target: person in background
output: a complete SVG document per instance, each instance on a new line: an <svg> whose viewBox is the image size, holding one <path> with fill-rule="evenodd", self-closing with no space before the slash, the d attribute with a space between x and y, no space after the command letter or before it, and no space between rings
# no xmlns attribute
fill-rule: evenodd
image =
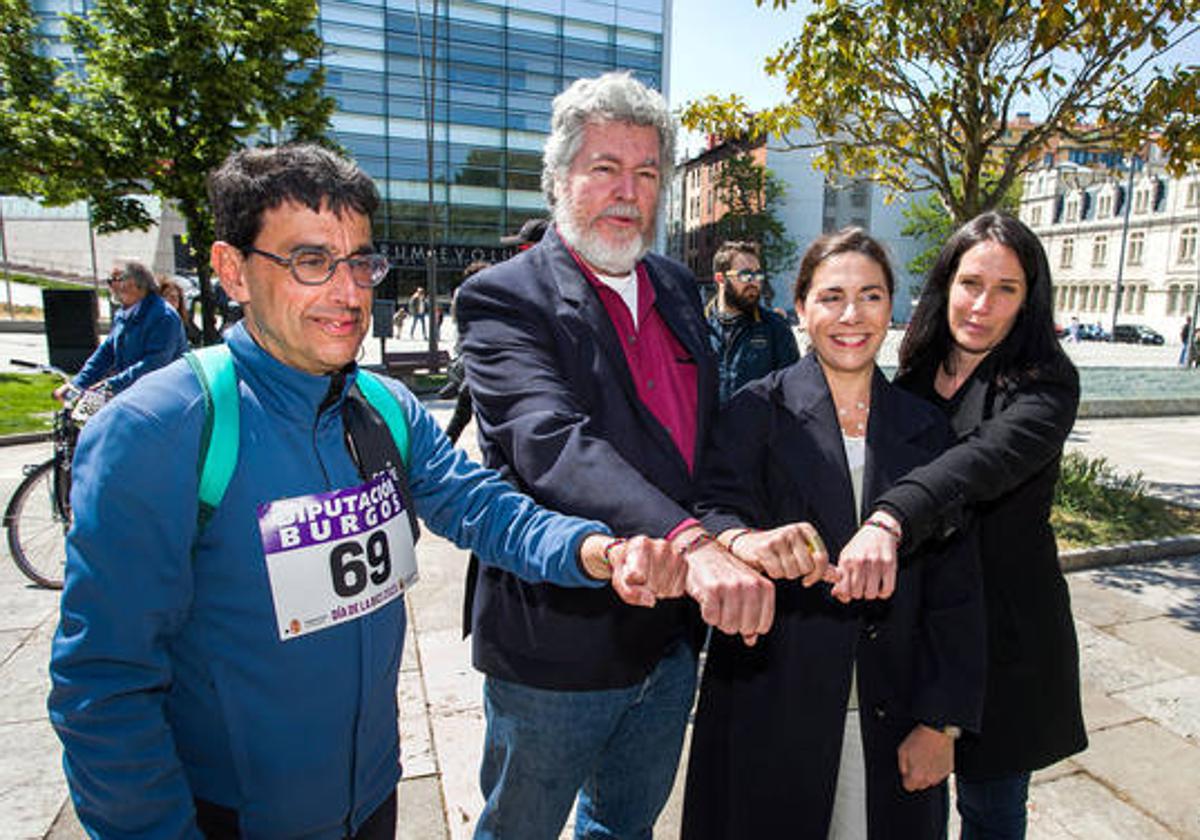
<svg viewBox="0 0 1200 840"><path fill-rule="evenodd" d="M674 123L664 98L624 72L577 80L555 99L541 181L555 220L538 244L472 277L460 287L457 312L484 461L545 505L671 541L681 561L674 594L693 597L705 622L753 640L772 624L773 592L770 581L741 564L700 527L688 510L695 493L694 473L716 403L716 371L694 277L684 266L649 252L674 157ZM692 604L681 597L661 599L653 610L635 610L604 594L520 582L514 576L475 564L469 572L465 617L470 623L474 666L485 673L484 698L487 732L480 777L485 803L476 838L557 839L575 802L575 837L649 838L674 781L696 681L696 640L702 636Z"/></svg>
<svg viewBox="0 0 1200 840"><path fill-rule="evenodd" d="M785 318L761 304L762 287L766 280L761 268L759 245L746 241L727 241L717 250L713 260L714 281L717 285L717 294L709 304L708 315L712 346L718 362L720 403L725 404L739 388L748 382L791 364L800 358L795 337Z"/></svg>
<svg viewBox="0 0 1200 840"><path fill-rule="evenodd" d="M862 527L838 557L844 583L834 593L851 599L895 579L897 550L908 551L974 524L983 566L988 651L986 687L981 731L962 734L955 751L956 793L964 840L1023 838L1030 773L1086 749L1087 739L1081 708L1078 648L1067 585L1060 567L1050 513L1065 440L1075 421L1080 392L1078 373L1055 337L1050 269L1041 243L1030 229L1013 217L989 211L964 224L949 238L932 268L901 346L897 384L939 407L953 426L957 443L934 460L899 477L894 486L870 500L870 519L880 527Z"/></svg>
<svg viewBox="0 0 1200 840"><path fill-rule="evenodd" d="M178 358L189 349L183 323L168 303L159 296L155 277L144 264L132 261L113 271L108 280L110 292L121 308L113 318L109 334L70 382L56 389L53 396L62 401L73 387L80 390L100 386L114 394L120 393L146 374L164 366Z"/></svg>
<svg viewBox="0 0 1200 840"><path fill-rule="evenodd" d="M1189 361L1189 351L1192 340L1192 320L1190 314L1186 317L1180 333L1181 343L1181 349L1178 364L1181 366L1187 366Z"/></svg>
<svg viewBox="0 0 1200 840"><path fill-rule="evenodd" d="M408 309L410 319L409 338L413 338L416 327L420 326L423 340L428 338L426 323L426 316L428 304L424 287L418 287L409 298Z"/></svg>
<svg viewBox="0 0 1200 840"><path fill-rule="evenodd" d="M455 410L446 428L446 434L452 443L456 443L462 432L471 419L472 405L470 390L466 383L462 349L461 331L456 331L455 354L449 366L446 385L439 394L444 397L454 397L456 401ZM476 261L469 264L464 270L462 278L464 282L476 273L490 267L491 263L484 261ZM457 298L461 285L455 289L451 299L450 316L457 323Z"/></svg>
<svg viewBox="0 0 1200 840"><path fill-rule="evenodd" d="M869 502L907 471L938 456L952 440L949 425L934 407L888 383L875 362L890 322L894 280L883 247L857 227L817 238L803 256L793 294L798 313L805 322L813 350L800 362L748 384L726 405L716 423L700 479L702 521L738 557L776 579L776 622L754 648L715 632L710 641L690 751L682 835L687 840L738 838L936 838L944 835L955 735L978 728L984 688L985 649L980 570L974 544L963 537L926 545L906 557L893 588L866 591L864 600L847 603L830 597L829 582L838 583L843 569L787 563L788 523L800 523L811 553L837 552L856 533Z"/></svg>
<svg viewBox="0 0 1200 840"><path fill-rule="evenodd" d="M162 297L179 316L184 328L188 344L192 347L199 347L202 343L202 334L200 329L193 321L186 307L184 292L181 286L176 282L162 275L158 281L159 293Z"/></svg>

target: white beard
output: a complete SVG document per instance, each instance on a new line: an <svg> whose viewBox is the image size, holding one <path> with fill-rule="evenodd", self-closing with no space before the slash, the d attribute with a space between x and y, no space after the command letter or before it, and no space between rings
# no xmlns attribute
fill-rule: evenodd
<svg viewBox="0 0 1200 840"><path fill-rule="evenodd" d="M648 251L652 242L652 236L638 235L619 245L610 244L587 226L578 227L574 203L565 189L557 198L553 213L555 222L563 240L587 262L603 273L615 276L625 275L632 271L637 263Z"/></svg>

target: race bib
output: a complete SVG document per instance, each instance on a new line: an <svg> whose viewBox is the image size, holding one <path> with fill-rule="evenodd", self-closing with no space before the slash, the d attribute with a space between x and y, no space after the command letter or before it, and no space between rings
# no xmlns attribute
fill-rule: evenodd
<svg viewBox="0 0 1200 840"><path fill-rule="evenodd" d="M280 638L285 641L365 616L397 598L418 579L411 526L399 488L398 476L387 470L366 483L356 487L278 500L256 507Z"/></svg>

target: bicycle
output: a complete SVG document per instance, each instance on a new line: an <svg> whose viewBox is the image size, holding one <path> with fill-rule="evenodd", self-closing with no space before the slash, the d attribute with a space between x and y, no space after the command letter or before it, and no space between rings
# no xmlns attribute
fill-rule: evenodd
<svg viewBox="0 0 1200 840"><path fill-rule="evenodd" d="M53 589L62 589L66 558L65 537L72 520L70 504L71 464L79 429L106 402L107 394L102 390L80 391L72 387L62 408L55 412L51 436L53 454L47 461L25 466L23 479L10 499L3 517L10 552L17 566L25 576L40 586ZM58 368L12 359L11 364L58 376L69 383L69 376Z"/></svg>

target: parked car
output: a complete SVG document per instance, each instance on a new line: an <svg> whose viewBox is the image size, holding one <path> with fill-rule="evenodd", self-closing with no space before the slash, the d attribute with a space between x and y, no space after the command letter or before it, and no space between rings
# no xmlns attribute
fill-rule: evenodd
<svg viewBox="0 0 1200 840"><path fill-rule="evenodd" d="M1115 342L1156 345L1163 345L1165 341L1164 337L1153 329L1143 325L1125 324L1119 324L1114 327L1112 339Z"/></svg>
<svg viewBox="0 0 1200 840"><path fill-rule="evenodd" d="M1099 323L1093 324L1081 324L1079 328L1079 339L1083 341L1111 341L1111 336Z"/></svg>

